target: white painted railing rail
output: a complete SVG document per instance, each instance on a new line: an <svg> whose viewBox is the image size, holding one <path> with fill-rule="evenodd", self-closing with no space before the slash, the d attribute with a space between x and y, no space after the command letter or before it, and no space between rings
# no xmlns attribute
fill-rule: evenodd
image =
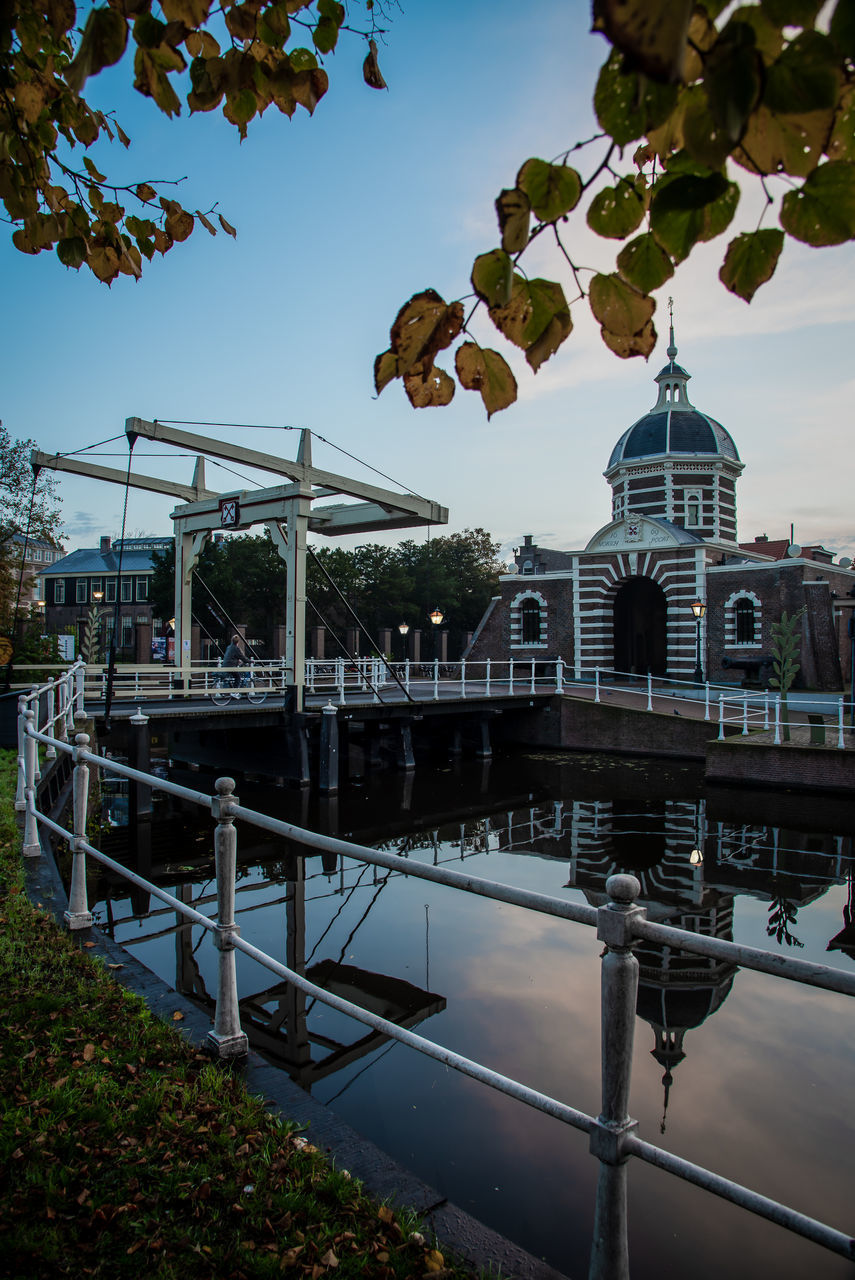
<svg viewBox="0 0 855 1280"><path fill-rule="evenodd" d="M591 1152L600 1162L589 1280L629 1280L627 1205L628 1160L631 1155L672 1173L845 1257L855 1261L854 1238L637 1137L628 1109L639 969L633 947L644 939L855 997L855 974L649 922L636 900L641 886L632 875L614 875L605 884L610 901L598 909L507 885L312 832L241 805L230 778L218 778L213 797L139 771L91 752L87 734L76 734L74 745L36 730L36 711L29 705L21 712L25 772L24 857L40 856L39 825L69 845L73 856L67 922L69 929L87 929L94 922L87 902L86 859L91 857L211 933L219 956L215 1018L209 1038L215 1053L228 1058L245 1054L248 1042L240 1024L235 959L238 950L314 998L407 1045L588 1134ZM237 821L294 841L308 853L328 852L595 928L596 939L605 944L601 974L602 1110L596 1118L511 1079L322 989L241 937L235 918ZM92 767L177 796L209 810L214 820L213 847L217 887L217 917L213 920L101 853L86 838L89 777ZM73 831L68 830L38 809L38 746L73 758Z"/></svg>
<svg viewBox="0 0 855 1280"><path fill-rule="evenodd" d="M786 728L818 731L828 746L841 750L855 748L855 703L840 696L791 690L786 700L775 692L613 671L599 668L579 674L561 659L522 659L421 663L389 661L376 658L307 660L305 670L307 704L311 707L331 702L337 705L452 699L472 700L561 694L605 704L618 702L632 709L670 715L675 710L696 719L703 708L703 720L715 723L720 741L729 733L771 732L776 745L786 740ZM150 701L217 700L221 689L236 675L253 702L283 696L291 681L283 659L224 669L218 664L196 662L186 672L163 664L118 667L112 688L113 705L138 706ZM79 661L41 688L35 698L31 689L20 691L29 706L56 697L57 723L64 709L69 726L75 714L105 701L107 668ZM49 727L52 716L39 713L37 727Z"/></svg>

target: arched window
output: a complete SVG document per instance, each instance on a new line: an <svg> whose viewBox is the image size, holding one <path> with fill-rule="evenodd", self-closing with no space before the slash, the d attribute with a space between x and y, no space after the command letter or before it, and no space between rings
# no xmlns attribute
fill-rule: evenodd
<svg viewBox="0 0 855 1280"><path fill-rule="evenodd" d="M537 599L530 597L523 601L521 606L522 640L523 644L541 643L541 607Z"/></svg>
<svg viewBox="0 0 855 1280"><path fill-rule="evenodd" d="M747 597L743 597L737 600L735 607L735 638L737 644L754 644L756 635L755 609L753 600Z"/></svg>
<svg viewBox="0 0 855 1280"><path fill-rule="evenodd" d="M701 525L701 494L693 492L686 495L686 511L685 522L687 528L695 528Z"/></svg>
<svg viewBox="0 0 855 1280"><path fill-rule="evenodd" d="M546 649L548 640L548 606L546 597L541 592L531 591L522 591L510 601L510 645L512 649L529 648L534 647Z"/></svg>
<svg viewBox="0 0 855 1280"><path fill-rule="evenodd" d="M760 647L763 633L763 606L760 597L752 591L743 589L733 593L725 602L724 619L725 623L724 634L725 648L735 648L745 646Z"/></svg>

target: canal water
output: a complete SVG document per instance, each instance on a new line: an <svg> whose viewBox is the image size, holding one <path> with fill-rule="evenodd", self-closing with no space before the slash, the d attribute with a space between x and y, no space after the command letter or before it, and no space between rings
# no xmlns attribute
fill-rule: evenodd
<svg viewBox="0 0 855 1280"><path fill-rule="evenodd" d="M241 803L363 843L575 901L601 904L609 874L630 870L642 883L642 902L655 920L850 970L855 960L851 803L707 787L695 766L594 756L525 755L355 778L335 801L248 776L237 779ZM348 861L298 856L288 842L239 826L238 920L243 936L320 984L594 1116L600 1109L599 989L601 948L593 930ZM849 999L660 948L642 947L631 1104L640 1136L848 1232L853 1230L852 1068L855 1061L855 1006ZM450 1199L570 1276L586 1276L598 1168L584 1136L290 991L259 965L237 956L243 1022L255 1045L343 1118ZM692 1274L693 1280L852 1277L844 1260L635 1160L629 1170L630 1249L633 1280ZM128 835L122 794L105 796L103 848L209 915L215 912L211 822L167 799L156 802L154 822ZM146 965L193 999L208 1005L216 983L216 954L202 930L182 923L163 904L101 873L91 897L99 923ZM173 779L205 791L214 776L168 767Z"/></svg>

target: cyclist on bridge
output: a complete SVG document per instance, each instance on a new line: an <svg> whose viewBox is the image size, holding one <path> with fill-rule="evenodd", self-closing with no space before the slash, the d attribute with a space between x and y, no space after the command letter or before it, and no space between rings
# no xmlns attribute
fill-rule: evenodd
<svg viewBox="0 0 855 1280"><path fill-rule="evenodd" d="M246 661L244 652L241 647L241 637L235 633L225 651L222 663L223 668L244 666ZM231 676L231 685L236 688L239 686L239 680L238 676L236 673Z"/></svg>

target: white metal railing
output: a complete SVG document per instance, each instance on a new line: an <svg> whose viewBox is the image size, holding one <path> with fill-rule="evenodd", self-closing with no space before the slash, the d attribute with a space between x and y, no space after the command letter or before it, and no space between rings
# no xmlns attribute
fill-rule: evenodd
<svg viewBox="0 0 855 1280"><path fill-rule="evenodd" d="M719 740L736 730L744 736L757 731L772 732L775 745L786 740L786 730L822 730L827 744L841 750L855 748L855 702L836 696L791 690L785 699L771 691L739 689L733 686L642 675L597 668L588 673L577 673L562 659L523 659L413 663L371 658L307 659L305 666L305 695L310 701L361 704L405 699L420 701L456 698L471 700L500 697L561 694L607 704L619 695L623 706L667 715L676 709L695 719L703 708L703 719L717 724ZM236 675L255 700L283 694L293 681L283 658L223 669L218 663L195 662L185 669L156 664L120 666L113 675L112 695L113 703L140 704L148 700L211 699ZM78 661L40 688L44 698L60 698L69 674L73 671L74 712L85 713L85 702L103 703L106 695L107 667ZM37 727L49 726L49 718L40 717ZM31 698L33 686L21 695Z"/></svg>
<svg viewBox="0 0 855 1280"><path fill-rule="evenodd" d="M855 995L855 974L651 922L636 901L641 887L634 875L613 875L606 883L609 902L599 908L575 903L312 832L240 805L232 778L217 779L214 796L191 790L90 752L88 735L76 734L75 744L37 731L33 706L22 708L25 775L24 857L41 855L39 825L68 844L73 857L66 922L73 931L93 925L87 899L86 860L89 856L211 933L219 955L215 1017L209 1040L217 1055L231 1057L246 1053L247 1038L240 1025L235 952L242 952L301 991L436 1060L588 1134L591 1152L600 1162L590 1280L627 1280L629 1273L626 1197L628 1158L633 1155L855 1261L855 1241L852 1237L637 1137L628 1109L639 969L634 947L643 940L851 996ZM234 919L238 821L300 844L307 853L327 852L431 881L491 899L596 928L597 941L605 944L601 972L602 1108L596 1118L401 1027L315 985L241 936ZM212 919L103 854L86 839L89 777L91 767L178 797L209 810L214 820L213 847L217 888L217 916ZM37 809L37 753L39 744L70 755L74 763L72 832Z"/></svg>

